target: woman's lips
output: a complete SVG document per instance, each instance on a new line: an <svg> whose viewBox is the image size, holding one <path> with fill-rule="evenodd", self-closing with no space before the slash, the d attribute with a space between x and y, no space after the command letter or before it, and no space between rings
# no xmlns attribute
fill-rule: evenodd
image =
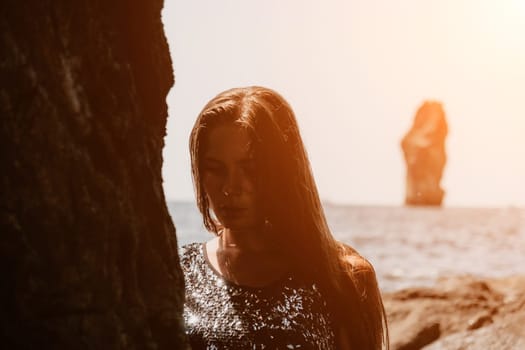
<svg viewBox="0 0 525 350"><path fill-rule="evenodd" d="M227 218L233 218L241 216L245 213L246 209L247 208L239 207L222 207L220 211L222 215L223 216Z"/></svg>

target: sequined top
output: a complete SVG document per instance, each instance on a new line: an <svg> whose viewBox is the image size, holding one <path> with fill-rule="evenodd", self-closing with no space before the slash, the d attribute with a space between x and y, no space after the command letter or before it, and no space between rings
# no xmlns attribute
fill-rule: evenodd
<svg viewBox="0 0 525 350"><path fill-rule="evenodd" d="M193 243L182 247L181 261L186 287L186 299L184 309L184 316L187 332L193 350L206 349L335 349L335 338L326 304L314 283L302 283L292 277L286 277L266 287L259 288L238 285L223 279L211 265L205 256L203 243Z"/></svg>

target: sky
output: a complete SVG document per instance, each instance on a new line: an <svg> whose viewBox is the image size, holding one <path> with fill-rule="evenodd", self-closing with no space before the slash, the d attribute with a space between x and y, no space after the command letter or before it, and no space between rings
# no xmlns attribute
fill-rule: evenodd
<svg viewBox="0 0 525 350"><path fill-rule="evenodd" d="M165 0L163 20L175 71L175 84L167 97L168 109L167 135L165 141L163 175L166 200L194 200L189 158L188 138L195 119L206 102L223 90L238 86L259 85L270 87L284 96L294 109L322 200L331 202L360 205L399 205L403 203L405 190L405 166L399 140L410 130L416 110L427 99L442 101L449 127L446 148L448 159L441 182L445 192L444 205L478 207L525 206L525 0L326 0L322 1L284 0Z"/></svg>

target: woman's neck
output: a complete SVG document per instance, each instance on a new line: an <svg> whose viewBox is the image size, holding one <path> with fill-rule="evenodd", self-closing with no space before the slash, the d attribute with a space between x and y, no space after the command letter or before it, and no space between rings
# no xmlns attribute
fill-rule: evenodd
<svg viewBox="0 0 525 350"><path fill-rule="evenodd" d="M272 241L268 235L268 233L261 230L234 230L226 228L219 234L219 248L223 250L231 250L246 253L258 253L271 252L276 251Z"/></svg>
<svg viewBox="0 0 525 350"><path fill-rule="evenodd" d="M210 241L206 245L206 249L208 260L215 269L228 280L241 285L259 287L268 285L279 279L284 275L289 272L290 268L284 254L278 249L274 245L270 244L271 240L264 236L264 232L233 231L226 229L220 233L219 237Z"/></svg>

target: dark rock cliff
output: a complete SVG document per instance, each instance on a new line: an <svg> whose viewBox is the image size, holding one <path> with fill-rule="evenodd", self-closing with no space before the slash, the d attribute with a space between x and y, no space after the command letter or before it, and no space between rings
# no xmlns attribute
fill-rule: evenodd
<svg viewBox="0 0 525 350"><path fill-rule="evenodd" d="M0 347L7 349L19 348L86 349L182 349L186 344L181 317L183 297L183 283L178 260L175 230L166 207L161 178L162 152L167 112L165 98L173 82L171 63L161 20L162 0L142 1L8 1L0 4L0 159L1 163L0 184Z"/></svg>

